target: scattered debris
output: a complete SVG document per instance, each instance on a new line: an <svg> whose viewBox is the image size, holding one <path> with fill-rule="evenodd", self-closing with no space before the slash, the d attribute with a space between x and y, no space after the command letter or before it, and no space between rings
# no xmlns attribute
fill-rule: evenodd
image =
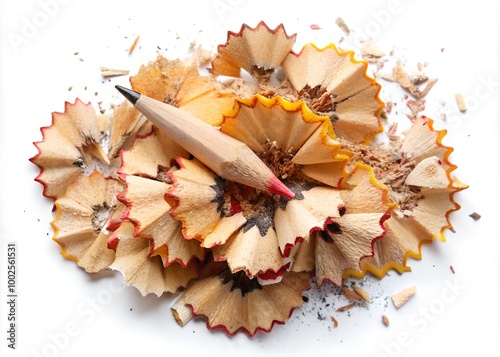
<svg viewBox="0 0 500 357"><path fill-rule="evenodd" d="M381 316L382 322L386 327L389 327L390 323L390 322L387 316L385 315L383 315Z"/></svg>
<svg viewBox="0 0 500 357"><path fill-rule="evenodd" d="M310 26L311 30L320 30L321 28L319 25L315 24L311 24Z"/></svg>
<svg viewBox="0 0 500 357"><path fill-rule="evenodd" d="M333 323L334 328L335 327L338 327L338 322L332 315L331 319Z"/></svg>
<svg viewBox="0 0 500 357"><path fill-rule="evenodd" d="M455 271L453 266L451 265L450 264L450 269L453 274L455 274Z"/></svg>
<svg viewBox="0 0 500 357"><path fill-rule="evenodd" d="M415 295L416 291L416 286L412 286L412 287L407 288L400 291L399 292L392 295L392 300L395 307L399 309L402 306L413 296Z"/></svg>
<svg viewBox="0 0 500 357"><path fill-rule="evenodd" d="M68 91L71 91L73 88L73 86L69 86L68 89Z"/></svg>
<svg viewBox="0 0 500 357"><path fill-rule="evenodd" d="M124 70L116 69L105 67L100 67L101 75L104 78L108 78L117 76L128 75L129 73L129 71L128 70Z"/></svg>
<svg viewBox="0 0 500 357"><path fill-rule="evenodd" d="M457 105L459 109L462 113L467 111L467 107L466 106L465 101L462 94L461 93L457 93L456 95L455 93L455 100L456 98Z"/></svg>
<svg viewBox="0 0 500 357"><path fill-rule="evenodd" d="M481 215L476 212L474 212L470 214L469 217L470 217L474 220L476 221L480 219L481 217Z"/></svg>

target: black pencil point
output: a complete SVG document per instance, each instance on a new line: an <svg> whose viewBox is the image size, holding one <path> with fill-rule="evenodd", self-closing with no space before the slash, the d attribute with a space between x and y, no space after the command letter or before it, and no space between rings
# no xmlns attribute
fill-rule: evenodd
<svg viewBox="0 0 500 357"><path fill-rule="evenodd" d="M135 104L139 98L140 98L141 94L137 92L119 85L116 85L115 88L128 100L135 106Z"/></svg>

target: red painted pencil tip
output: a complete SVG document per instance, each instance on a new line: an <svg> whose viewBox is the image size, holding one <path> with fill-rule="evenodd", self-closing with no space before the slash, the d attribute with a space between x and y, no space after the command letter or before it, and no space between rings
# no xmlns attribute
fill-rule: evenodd
<svg viewBox="0 0 500 357"><path fill-rule="evenodd" d="M270 182L268 189L271 193L280 195L285 197L291 199L295 197L295 193L291 191L288 187L281 182L277 177L273 176Z"/></svg>

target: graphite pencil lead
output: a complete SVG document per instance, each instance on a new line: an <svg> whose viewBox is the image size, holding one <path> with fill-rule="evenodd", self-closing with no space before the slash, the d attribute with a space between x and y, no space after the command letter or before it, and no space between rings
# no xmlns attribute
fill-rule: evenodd
<svg viewBox="0 0 500 357"><path fill-rule="evenodd" d="M141 94L137 92L119 85L116 85L115 88L128 100L135 106L135 105L137 101L141 96Z"/></svg>

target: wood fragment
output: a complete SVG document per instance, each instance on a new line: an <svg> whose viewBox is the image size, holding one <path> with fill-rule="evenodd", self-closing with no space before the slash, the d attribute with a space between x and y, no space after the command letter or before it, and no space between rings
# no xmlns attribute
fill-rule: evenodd
<svg viewBox="0 0 500 357"><path fill-rule="evenodd" d="M387 316L386 315L382 315L382 323L387 327L389 327L390 323L390 322Z"/></svg>
<svg viewBox="0 0 500 357"><path fill-rule="evenodd" d="M346 23L345 22L341 17L337 17L335 23L336 21L337 26L347 35L351 34L350 33L350 30Z"/></svg>
<svg viewBox="0 0 500 357"><path fill-rule="evenodd" d="M400 64L399 64L394 67L393 72L393 77L399 84L402 88L410 92L415 98L419 99L425 97L437 81L437 78L430 78L423 90L421 90L413 83L411 79L408 75L404 70Z"/></svg>
<svg viewBox="0 0 500 357"><path fill-rule="evenodd" d="M418 98L422 98L425 97L432 88L434 85L438 80L437 78L430 78L426 86L424 88L420 93L420 97Z"/></svg>
<svg viewBox="0 0 500 357"><path fill-rule="evenodd" d="M476 212L474 212L470 214L469 217L470 217L474 220L476 221L480 219L481 217L481 215Z"/></svg>
<svg viewBox="0 0 500 357"><path fill-rule="evenodd" d="M364 58L372 59L376 59L380 58L384 56L384 53L379 47L373 40L367 40L362 43L361 48L361 52Z"/></svg>
<svg viewBox="0 0 500 357"><path fill-rule="evenodd" d="M130 54L128 55L131 55L135 48L138 42L140 36L138 35L137 35L129 49L128 53Z"/></svg>
<svg viewBox="0 0 500 357"><path fill-rule="evenodd" d="M336 310L338 312L344 312L348 310L349 310L355 306L355 303L352 303L341 307Z"/></svg>
<svg viewBox="0 0 500 357"><path fill-rule="evenodd" d="M333 323L334 328L335 327L338 327L338 322L332 315L331 319Z"/></svg>
<svg viewBox="0 0 500 357"><path fill-rule="evenodd" d="M455 93L455 100L456 98L457 105L459 109L462 113L467 111L467 107L466 106L465 101L462 94L461 93L457 93L456 95Z"/></svg>
<svg viewBox="0 0 500 357"><path fill-rule="evenodd" d="M315 24L311 24L310 26L311 30L320 30L321 28L319 25Z"/></svg>
<svg viewBox="0 0 500 357"><path fill-rule="evenodd" d="M117 76L128 75L129 73L129 71L128 70L124 70L116 69L105 67L100 67L101 75L104 78L108 78Z"/></svg>
<svg viewBox="0 0 500 357"><path fill-rule="evenodd" d="M370 302L371 299L369 294L365 290L360 287L354 284L353 289L364 301L369 302Z"/></svg>
<svg viewBox="0 0 500 357"><path fill-rule="evenodd" d="M345 286L342 290L346 298L351 301L359 301L364 299L354 291L346 287Z"/></svg>
<svg viewBox="0 0 500 357"><path fill-rule="evenodd" d="M450 264L450 269L453 274L455 274L455 271L453 266L451 265Z"/></svg>
<svg viewBox="0 0 500 357"><path fill-rule="evenodd" d="M413 296L415 295L416 291L416 286L412 286L412 287L407 288L400 291L392 295L392 300L395 307L399 309L402 306Z"/></svg>

